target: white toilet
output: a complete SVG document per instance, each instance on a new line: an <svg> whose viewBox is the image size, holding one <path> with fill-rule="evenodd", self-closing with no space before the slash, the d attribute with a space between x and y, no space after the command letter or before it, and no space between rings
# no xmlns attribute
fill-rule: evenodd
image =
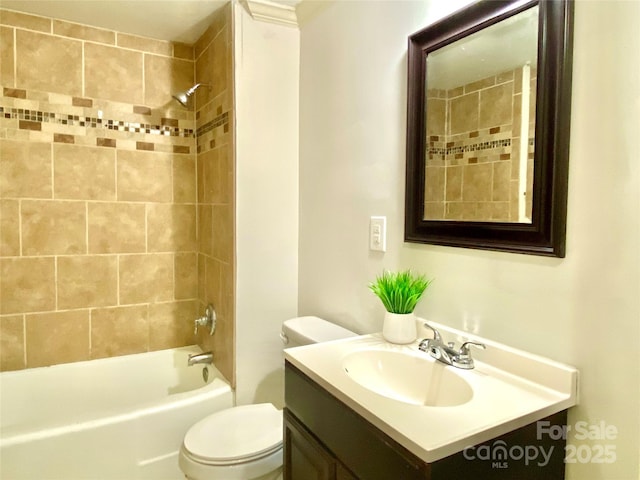
<svg viewBox="0 0 640 480"><path fill-rule="evenodd" d="M179 455L179 465L188 480L277 480L282 478L283 448L283 437L282 412L269 403L239 406L217 412L201 420L191 427L185 436ZM350 337L356 334L344 328L313 316L295 318L284 322L281 335L286 348Z"/></svg>

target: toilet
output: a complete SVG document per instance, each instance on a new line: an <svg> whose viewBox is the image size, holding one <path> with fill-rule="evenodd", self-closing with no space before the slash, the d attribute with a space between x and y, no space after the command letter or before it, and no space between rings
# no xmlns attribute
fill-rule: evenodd
<svg viewBox="0 0 640 480"><path fill-rule="evenodd" d="M185 435L179 456L179 466L188 480L278 480L282 478L283 449L283 433L282 412L270 403L239 406L223 410L206 417L192 426ZM280 336L286 348L340 339L355 336L353 332L314 316L305 316L284 321Z"/></svg>

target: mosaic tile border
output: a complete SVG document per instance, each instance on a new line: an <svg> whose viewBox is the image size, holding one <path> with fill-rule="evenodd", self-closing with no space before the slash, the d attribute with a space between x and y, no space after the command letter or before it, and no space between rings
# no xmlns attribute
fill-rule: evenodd
<svg viewBox="0 0 640 480"><path fill-rule="evenodd" d="M16 119L23 122L38 123L52 123L60 125L75 126L90 128L104 128L122 132L143 133L155 135L190 138L195 136L193 129L180 128L172 125L166 125L150 124L124 121L50 112L0 106L0 116L6 119ZM33 125L28 125L27 129L35 129Z"/></svg>
<svg viewBox="0 0 640 480"><path fill-rule="evenodd" d="M504 139L500 140L488 141L469 145L459 146L438 147L430 146L427 150L428 154L446 155L453 154L458 154L470 152L486 150L503 147L511 147L511 139ZM535 138L530 137L527 145L531 147L535 145Z"/></svg>
<svg viewBox="0 0 640 480"><path fill-rule="evenodd" d="M503 147L511 147L511 139L504 139L502 140L486 141L468 145L459 146L437 147L430 147L426 150L428 154L436 154L441 155L458 154L470 152L486 150Z"/></svg>
<svg viewBox="0 0 640 480"><path fill-rule="evenodd" d="M219 126L222 126L229 123L229 112L225 112L218 115L212 120L204 124L197 128L195 135L196 138L200 137L210 131Z"/></svg>

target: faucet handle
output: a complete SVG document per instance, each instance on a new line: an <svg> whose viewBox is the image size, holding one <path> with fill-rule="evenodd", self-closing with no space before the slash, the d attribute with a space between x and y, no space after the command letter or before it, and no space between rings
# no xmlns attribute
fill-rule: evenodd
<svg viewBox="0 0 640 480"><path fill-rule="evenodd" d="M486 349L486 345L483 344L478 342L477 342L468 341L463 343L460 349L460 355L469 355L469 346L474 346L481 349Z"/></svg>
<svg viewBox="0 0 640 480"><path fill-rule="evenodd" d="M431 326L427 323L424 323L423 326L433 331L434 332L434 336L433 340L440 342L441 340L441 336L438 330Z"/></svg>
<svg viewBox="0 0 640 480"><path fill-rule="evenodd" d="M213 335L216 325L217 316L214 308L212 304L208 304L205 311L205 315L201 317L195 319L194 324L195 324L194 335L197 335L199 326L210 326L209 334Z"/></svg>
<svg viewBox="0 0 640 480"><path fill-rule="evenodd" d="M463 343L457 355L453 359L452 364L456 367L464 369L473 369L475 365L472 356L470 355L469 346L474 346L483 349L487 348L484 344L476 342L468 341Z"/></svg>

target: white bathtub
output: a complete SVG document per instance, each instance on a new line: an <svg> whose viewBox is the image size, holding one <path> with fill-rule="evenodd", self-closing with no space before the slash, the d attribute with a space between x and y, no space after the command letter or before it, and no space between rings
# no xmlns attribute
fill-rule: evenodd
<svg viewBox="0 0 640 480"><path fill-rule="evenodd" d="M0 479L5 480L86 480L134 480L138 479L179 480L184 478L178 467L177 454L186 431L195 422L213 412L234 406L233 392L215 368L209 366L209 381L205 384L201 365L187 367L188 354L200 352L198 346L175 349L10 372L0 373Z"/></svg>

